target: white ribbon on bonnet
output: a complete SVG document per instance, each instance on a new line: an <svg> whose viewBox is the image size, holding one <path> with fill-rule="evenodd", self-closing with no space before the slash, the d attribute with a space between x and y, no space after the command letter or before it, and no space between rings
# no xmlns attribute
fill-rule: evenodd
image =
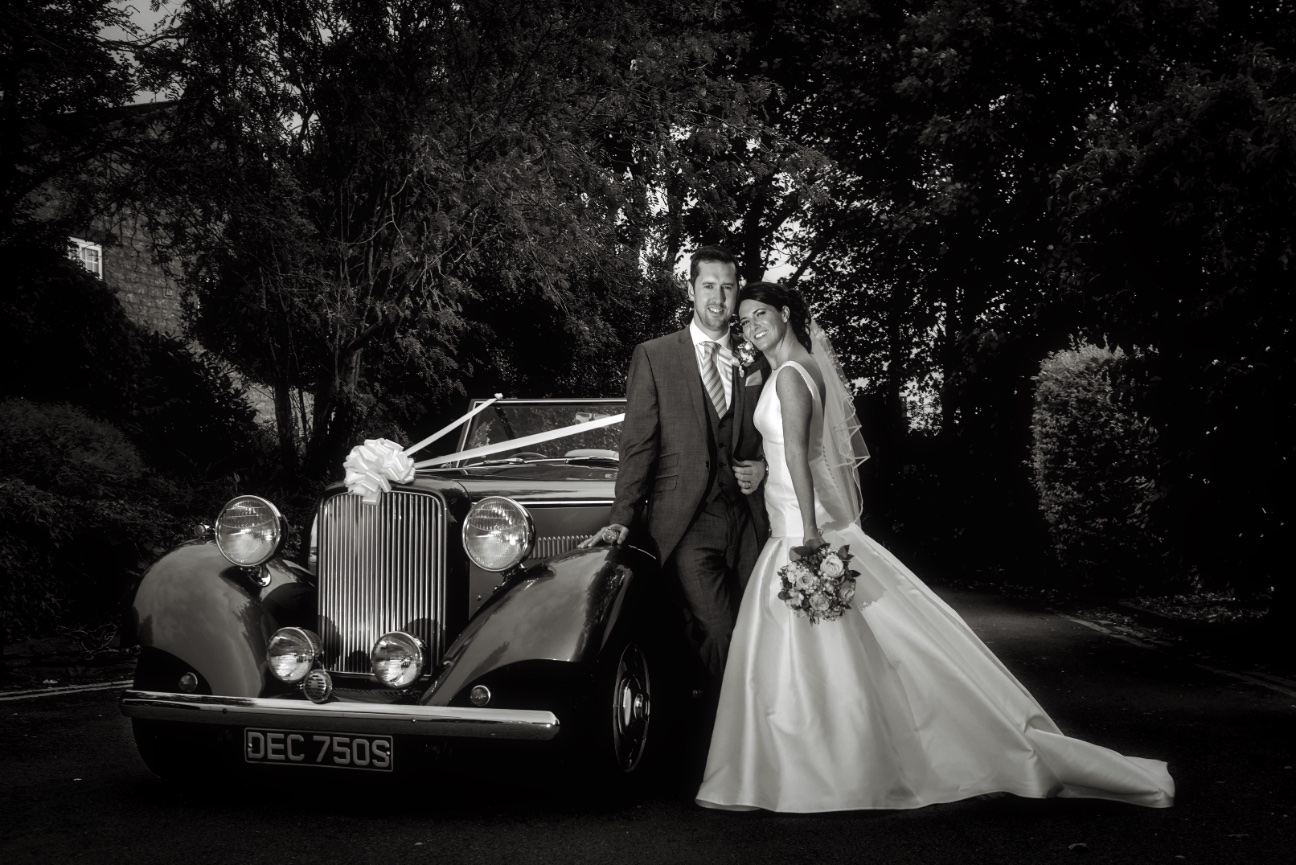
<svg viewBox="0 0 1296 865"><path fill-rule="evenodd" d="M413 480L416 466L410 457L413 453L434 442L461 425L502 397L498 393L456 420L412 446L404 448L398 443L384 438L370 439L352 449L342 464L346 472L344 480L349 493L360 495L365 504L376 505L381 493L391 492L391 482L408 483Z"/></svg>
<svg viewBox="0 0 1296 865"><path fill-rule="evenodd" d="M499 442L414 463L410 455L461 425L503 396L497 394L457 420L409 448L402 448L398 443L385 439L370 439L352 449L343 464L346 474L344 481L350 493L360 495L365 504L376 505L382 493L391 492L391 482L408 483L413 480L416 469L484 456L528 446L618 423L624 419L623 413L536 434Z"/></svg>
<svg viewBox="0 0 1296 865"><path fill-rule="evenodd" d="M365 504L376 505L381 493L391 492L391 482L408 483L414 479L414 463L397 442L380 438L368 440L352 449L344 461L343 466L346 472L344 481L350 493L360 495Z"/></svg>

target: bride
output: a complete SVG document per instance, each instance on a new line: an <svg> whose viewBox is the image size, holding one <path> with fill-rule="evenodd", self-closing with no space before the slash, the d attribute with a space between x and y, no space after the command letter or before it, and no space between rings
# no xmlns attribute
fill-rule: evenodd
<svg viewBox="0 0 1296 865"><path fill-rule="evenodd" d="M764 494L772 529L745 591L727 663L699 803L714 808L809 812L855 809L907 809L1000 791L1027 797L1092 797L1163 808L1172 804L1174 785L1164 762L1130 757L1064 735L1033 698L950 607L888 552L861 532L857 466L866 456L850 396L826 338L810 320L803 298L792 288L756 282L741 289L738 312L744 336L767 357L773 370L756 407L755 422L762 435L769 472ZM795 615L779 597L779 571L793 547L848 544L858 576L852 607L840 619L815 623Z"/></svg>

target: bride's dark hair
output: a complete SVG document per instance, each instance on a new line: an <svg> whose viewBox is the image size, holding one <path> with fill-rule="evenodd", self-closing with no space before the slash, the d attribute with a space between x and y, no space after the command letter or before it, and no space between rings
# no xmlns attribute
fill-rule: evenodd
<svg viewBox="0 0 1296 865"><path fill-rule="evenodd" d="M745 300L751 300L769 305L781 311L785 306L789 311L789 322L798 341L807 351L811 351L811 342L809 334L810 314L807 304L803 296L797 289L770 282L746 283L740 290L737 301L739 305Z"/></svg>

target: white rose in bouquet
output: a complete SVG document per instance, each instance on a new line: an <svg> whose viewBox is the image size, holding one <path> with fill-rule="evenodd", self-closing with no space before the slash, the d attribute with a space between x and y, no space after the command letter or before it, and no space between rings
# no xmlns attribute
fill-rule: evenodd
<svg viewBox="0 0 1296 865"><path fill-rule="evenodd" d="M824 594L820 592L816 592L810 599L810 604L813 609L820 612L825 611L829 608L830 602L828 597Z"/></svg>
<svg viewBox="0 0 1296 865"><path fill-rule="evenodd" d="M843 583L840 587L838 592L840 600L844 603L849 603L855 594L855 586L851 583Z"/></svg>
<svg viewBox="0 0 1296 865"><path fill-rule="evenodd" d="M836 578L842 575L845 570L845 565L841 558L835 553L829 553L824 559L820 568L822 574L828 577Z"/></svg>

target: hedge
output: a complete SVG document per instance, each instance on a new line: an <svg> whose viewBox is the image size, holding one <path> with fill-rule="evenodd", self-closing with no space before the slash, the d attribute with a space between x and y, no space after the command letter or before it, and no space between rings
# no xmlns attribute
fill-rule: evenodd
<svg viewBox="0 0 1296 865"><path fill-rule="evenodd" d="M1045 357L1036 379L1032 453L1033 483L1058 566L1070 587L1109 595L1130 594L1163 584L1167 580L1163 540L1143 527L1137 513L1157 494L1155 432L1117 396L1113 385L1129 357L1120 349L1079 343Z"/></svg>

